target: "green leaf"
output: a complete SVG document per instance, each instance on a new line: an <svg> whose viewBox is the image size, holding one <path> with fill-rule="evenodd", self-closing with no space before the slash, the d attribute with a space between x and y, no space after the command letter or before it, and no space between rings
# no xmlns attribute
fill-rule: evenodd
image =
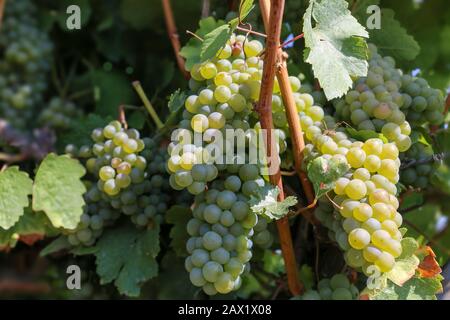
<svg viewBox="0 0 450 320"><path fill-rule="evenodd" d="M132 0L122 0L119 8L122 19L135 29L141 30L147 27L150 27L162 12L156 9L155 5L152 1Z"/></svg>
<svg viewBox="0 0 450 320"><path fill-rule="evenodd" d="M350 137L355 139L359 141L365 142L367 140L372 138L376 138L381 139L384 143L388 143L389 142L387 138L382 134L371 130L357 130L353 128L346 128L346 132L350 135Z"/></svg>
<svg viewBox="0 0 450 320"><path fill-rule="evenodd" d="M214 57L215 57L216 53L223 48L230 37L232 32L229 25L227 24L218 27L206 35L202 44L200 54L200 61L202 62Z"/></svg>
<svg viewBox="0 0 450 320"><path fill-rule="evenodd" d="M186 271L184 265L184 259L177 256L174 252L169 250L164 256L161 262L159 274L156 279L157 285L155 291L157 294L157 298L161 300L180 299L188 300L195 296L196 292L198 292L198 288L192 285L189 279L189 275Z"/></svg>
<svg viewBox="0 0 450 320"><path fill-rule="evenodd" d="M424 204L424 194L421 192L413 192L415 193L406 194L402 195L402 201L399 210L400 212L409 208L423 204Z"/></svg>
<svg viewBox="0 0 450 320"><path fill-rule="evenodd" d="M442 213L439 205L430 203L423 206L407 213L404 218L404 220L410 223L420 230L421 232L419 233L412 228L408 229L408 236L418 238L422 236L422 234L430 238L432 238L436 235L437 231L436 227L438 222L442 217Z"/></svg>
<svg viewBox="0 0 450 320"><path fill-rule="evenodd" d="M169 99L168 106L170 112L176 112L180 110L180 108L183 108L187 96L185 92L180 90L181 89L177 89L174 93L171 94Z"/></svg>
<svg viewBox="0 0 450 320"><path fill-rule="evenodd" d="M323 157L319 157L308 163L307 171L309 178L313 185L315 190L316 198L318 199L333 189L335 184L336 180L343 176L349 169L348 163L343 162L339 159L331 158L332 159L327 159Z"/></svg>
<svg viewBox="0 0 450 320"><path fill-rule="evenodd" d="M300 269L299 272L299 278L306 290L308 290L312 289L315 283L314 273L312 267L306 264L303 264Z"/></svg>
<svg viewBox="0 0 450 320"><path fill-rule="evenodd" d="M420 262L419 258L415 254L419 247L418 242L412 238L408 237L401 240L402 247L402 252L401 256L397 258L393 269L387 273L387 278L394 283L399 286L401 286L415 275L416 270Z"/></svg>
<svg viewBox="0 0 450 320"><path fill-rule="evenodd" d="M28 196L31 194L33 181L29 178L28 174L19 170L19 166L10 167L2 172L0 172L0 227L7 230L12 227L20 218L24 213L24 208L29 206L29 200Z"/></svg>
<svg viewBox="0 0 450 320"><path fill-rule="evenodd" d="M254 0L241 0L239 7L240 11L239 13L239 17L232 19L229 23L231 27L233 30L239 25L239 21L243 22L244 20L255 6L254 4Z"/></svg>
<svg viewBox="0 0 450 320"><path fill-rule="evenodd" d="M62 250L69 249L71 246L66 236L61 236L54 240L43 249L41 250L40 255L42 257L46 256L50 254L58 252Z"/></svg>
<svg viewBox="0 0 450 320"><path fill-rule="evenodd" d="M37 172L33 189L33 210L38 211L44 211L52 223L55 228L62 227L68 229L75 229L83 212L84 201L83 195L86 191L85 185L81 182L80 178L84 176L86 172L85 168L76 160L72 159L67 156L58 156L54 154L49 154L42 162Z"/></svg>
<svg viewBox="0 0 450 320"><path fill-rule="evenodd" d="M37 213L33 212L30 208L25 208L25 214L21 216L18 222L11 228L7 230L0 229L0 248L5 247L11 248L15 246L20 237L27 236L35 236L39 239L44 237L48 233L50 229L48 220L45 215L41 213Z"/></svg>
<svg viewBox="0 0 450 320"><path fill-rule="evenodd" d="M202 43L198 38L192 37L188 42L180 51L180 55L185 58L185 66L186 70L190 71L193 65L200 62L200 55ZM199 29L196 30L195 34L203 38L209 33L214 30L220 26L225 25L225 21L221 20L216 21L213 17L209 17L204 19L200 20L199 25Z"/></svg>
<svg viewBox="0 0 450 320"><path fill-rule="evenodd" d="M285 272L285 266L283 258L281 252L274 252L270 250L265 250L263 259L264 265L264 270L277 276Z"/></svg>
<svg viewBox="0 0 450 320"><path fill-rule="evenodd" d="M373 291L369 293L370 300L436 300L436 294L442 292L441 276L437 276L433 278L422 278L415 276L404 284L403 286L399 286L389 280L387 286L383 290L377 291Z"/></svg>
<svg viewBox="0 0 450 320"><path fill-rule="evenodd" d="M370 41L376 45L381 54L391 56L399 60L412 60L416 58L420 51L420 47L413 37L407 33L407 32L394 17L395 14L393 10L389 9L381 9L381 28L370 30Z"/></svg>
<svg viewBox="0 0 450 320"><path fill-rule="evenodd" d="M278 187L270 185L266 185L263 187L258 189L256 196L252 195L249 203L253 212L261 215L265 216L271 220L277 220L282 218L289 213L289 208L297 204L297 198L293 196L289 196L279 203L278 199L279 191Z"/></svg>
<svg viewBox="0 0 450 320"><path fill-rule="evenodd" d="M76 247L70 250L70 253L76 256L91 255L95 254L98 250L97 247L86 247L78 246L80 247Z"/></svg>
<svg viewBox="0 0 450 320"><path fill-rule="evenodd" d="M128 126L138 130L142 130L144 127L147 114L148 113L144 113L143 110L137 110L127 115L127 120Z"/></svg>
<svg viewBox="0 0 450 320"><path fill-rule="evenodd" d="M159 240L159 225L155 225L153 229L149 229L141 231L137 231L134 226L124 226L118 229L111 229L104 233L96 245L96 257L97 273L100 277L100 283L105 284L113 282L118 289L120 293L129 296L136 297L140 295L140 288L144 283L158 274L158 265L156 259L160 249Z"/></svg>
<svg viewBox="0 0 450 320"><path fill-rule="evenodd" d="M117 119L119 106L123 104L132 104L136 101L135 94L132 88L130 79L129 79L121 73L112 71L110 72L100 69L91 71L90 75L95 94L95 99L96 105L95 112L102 116L111 116Z"/></svg>
<svg viewBox="0 0 450 320"><path fill-rule="evenodd" d="M368 54L368 50L366 42L363 38L367 38L368 34L364 27L360 25L347 8L348 4L345 0L311 0L304 16L303 30L305 37L305 45L309 49L306 61L311 64L314 72L314 76L318 79L328 100L343 96L353 84L352 77L359 77L367 75L368 65L366 58ZM313 28L313 19L316 25Z"/></svg>
<svg viewBox="0 0 450 320"><path fill-rule="evenodd" d="M189 235L186 230L186 226L188 222L192 217L192 213L190 209L184 206L174 205L166 212L165 217L168 224L173 224L170 233L171 242L170 245L179 257L187 257L186 243L189 238Z"/></svg>
<svg viewBox="0 0 450 320"><path fill-rule="evenodd" d="M66 145L70 144L74 144L79 147L83 145L92 145L91 132L96 128L101 128L107 125L114 118L110 117L105 118L93 113L82 119L73 120L70 130L62 135L59 139L60 145L64 147Z"/></svg>

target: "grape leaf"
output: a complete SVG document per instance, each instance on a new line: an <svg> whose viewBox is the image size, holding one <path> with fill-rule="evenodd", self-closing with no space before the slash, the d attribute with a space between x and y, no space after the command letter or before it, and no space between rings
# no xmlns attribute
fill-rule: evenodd
<svg viewBox="0 0 450 320"><path fill-rule="evenodd" d="M157 294L157 298L161 300L176 299L183 299L188 300L195 296L198 291L197 287L193 286L189 279L189 275L186 271L184 265L184 259L177 256L174 252L169 250L167 251L162 260L160 266L160 270L156 282L157 287L154 289Z"/></svg>
<svg viewBox="0 0 450 320"><path fill-rule="evenodd" d="M346 128L346 132L348 133L350 137L355 139L359 141L365 142L367 140L372 138L376 138L381 139L384 143L388 143L389 142L387 138L382 134L374 131L368 130L357 130L353 128Z"/></svg>
<svg viewBox="0 0 450 320"><path fill-rule="evenodd" d="M168 106L170 112L176 112L181 108L183 107L187 96L185 92L184 92L179 89L178 89L173 93L171 94L169 99Z"/></svg>
<svg viewBox="0 0 450 320"><path fill-rule="evenodd" d="M305 53L306 61L311 64L315 75L329 100L343 96L353 84L352 77L367 76L368 66L367 60L368 50L367 44L364 38L368 38L368 34L364 27L360 25L347 8L349 4L344 0L326 0L328 1L311 0L304 16L303 30L305 39L305 44L308 49ZM316 25L313 28L313 19Z"/></svg>
<svg viewBox="0 0 450 320"><path fill-rule="evenodd" d="M30 245L34 244L38 240L43 239L46 234L50 232L50 223L45 215L41 213L36 213L31 210L31 208L26 208L24 214L20 218L18 222L11 228L7 230L0 229L0 250L7 248L12 248L16 245L18 241L24 242Z"/></svg>
<svg viewBox="0 0 450 320"><path fill-rule="evenodd" d="M41 250L40 255L42 257L46 256L50 254L58 252L65 249L69 249L71 246L66 236L60 236L54 240Z"/></svg>
<svg viewBox="0 0 450 320"><path fill-rule="evenodd" d="M134 0L122 0L120 4L120 15L125 22L135 29L140 30L153 25L157 19L160 14L161 16L161 11L156 9L154 4L150 1Z"/></svg>
<svg viewBox="0 0 450 320"><path fill-rule="evenodd" d="M200 62L200 55L202 44L202 42L198 39L194 37L189 40L187 44L180 49L180 55L185 58L185 67L187 71L190 71L193 65ZM199 25L199 29L194 33L200 37L205 37L209 33L215 29L225 24L224 20L215 20L212 16L204 19L200 20Z"/></svg>
<svg viewBox="0 0 450 320"><path fill-rule="evenodd" d="M278 220L286 216L289 212L289 208L293 206L298 202L296 197L292 196L287 197L282 201L278 201L279 188L271 185L266 185L263 187L258 189L256 196L252 195L249 201L251 208L254 213L259 214L265 216L271 220Z"/></svg>
<svg viewBox="0 0 450 320"><path fill-rule="evenodd" d="M396 285L401 286L415 275L415 274L421 260L417 257L416 252L418 250L419 246L416 240L409 237L407 237L402 239L401 243L402 247L402 254L397 258L393 269L387 273L387 278Z"/></svg>
<svg viewBox="0 0 450 320"><path fill-rule="evenodd" d="M186 226L188 222L192 217L192 213L190 209L184 206L174 205L167 212L165 216L167 223L173 224L170 233L171 242L170 245L179 257L187 257L186 243L189 238L189 236L186 230Z"/></svg>
<svg viewBox="0 0 450 320"><path fill-rule="evenodd" d="M0 173L0 228L7 229L11 228L20 218L24 213L24 208L29 206L29 200L28 196L31 194L33 181L29 178L28 174L19 170L19 167L13 166Z"/></svg>
<svg viewBox="0 0 450 320"><path fill-rule="evenodd" d="M228 24L220 26L207 34L204 39L202 43L200 54L200 61L202 62L214 57L218 51L224 47L227 41L231 37L232 30Z"/></svg>
<svg viewBox="0 0 450 320"><path fill-rule="evenodd" d="M67 156L58 156L54 154L49 154L42 162L37 172L33 189L33 210L38 211L44 211L52 223L55 228L62 227L68 229L75 229L83 212L84 201L83 195L86 191L85 185L81 182L80 178L85 175L86 170L78 161Z"/></svg>
<svg viewBox="0 0 450 320"><path fill-rule="evenodd" d="M420 51L420 46L412 36L407 33L407 32L394 17L395 14L393 10L389 9L381 9L381 29L374 29L369 31L370 35L370 41L376 45L381 54L391 56L399 60L412 60L416 58Z"/></svg>
<svg viewBox="0 0 450 320"><path fill-rule="evenodd" d="M377 291L368 291L366 292L371 300L436 300L436 294L442 292L442 276L439 275L433 278L422 278L415 276L406 282L403 286L399 286L389 280L387 285L384 289Z"/></svg>
<svg viewBox="0 0 450 320"><path fill-rule="evenodd" d="M158 274L158 266L156 258L160 250L159 237L159 225L155 225L152 229L148 229L141 231L137 231L134 226L126 226L116 229L111 229L104 233L96 245L96 257L97 273L100 277L100 283L105 284L113 282L118 289L120 293L129 296L136 297L140 295L140 286L145 282L154 277Z"/></svg>
<svg viewBox="0 0 450 320"><path fill-rule="evenodd" d="M437 275L442 273L442 270L439 265L436 259L436 255L433 250L429 245L424 247L420 248L420 252L416 253L421 261L419 265L418 270L420 277L425 278L432 278Z"/></svg>
<svg viewBox="0 0 450 320"><path fill-rule="evenodd" d="M97 128L106 126L114 118L110 117L105 118L95 114L90 113L87 117L78 120L73 120L70 129L67 133L63 133L58 139L58 143L63 147L69 144L74 144L79 147L83 145L91 145L92 143L91 134L94 129Z"/></svg>
<svg viewBox="0 0 450 320"><path fill-rule="evenodd" d="M122 104L126 103L133 104L136 100L136 96L130 84L131 81L124 75L117 71L105 71L101 69L97 69L90 72L90 78L92 82L92 86L94 87L96 107L95 108L96 113L103 116L111 116L116 119L118 115L118 107Z"/></svg>
<svg viewBox="0 0 450 320"><path fill-rule="evenodd" d="M255 6L254 4L254 0L241 0L239 7L240 11L239 13L239 17L232 19L229 23L232 29L234 29L239 25L239 21L244 21L244 20Z"/></svg>
<svg viewBox="0 0 450 320"><path fill-rule="evenodd" d="M317 158L308 163L307 172L308 172L308 176L314 187L316 198L318 199L333 189L335 184L336 180L343 176L349 169L348 164L339 160L334 158L328 159L321 157L317 157Z"/></svg>

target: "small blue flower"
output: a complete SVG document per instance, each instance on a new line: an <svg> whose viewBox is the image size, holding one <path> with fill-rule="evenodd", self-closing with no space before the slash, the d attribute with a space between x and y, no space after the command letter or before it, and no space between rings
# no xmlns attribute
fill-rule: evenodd
<svg viewBox="0 0 450 320"><path fill-rule="evenodd" d="M290 41L295 38L294 37L294 36L291 32L291 34L289 34L287 38L286 38L284 42ZM286 48L292 48L294 46L294 42L292 42L290 43L283 47Z"/></svg>

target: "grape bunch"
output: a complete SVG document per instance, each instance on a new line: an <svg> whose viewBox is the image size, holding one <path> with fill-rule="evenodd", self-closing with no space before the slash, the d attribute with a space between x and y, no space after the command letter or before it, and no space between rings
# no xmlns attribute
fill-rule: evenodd
<svg viewBox="0 0 450 320"><path fill-rule="evenodd" d="M107 126L93 130L91 136L93 144L89 146L81 146L79 149L72 145L66 146L66 153L82 159L96 187L87 194L99 192L103 200L107 201L112 210L129 217L133 223L139 227L144 227L152 223L162 223L163 215L174 201L181 205L189 205L191 201L191 196L185 193L174 193L170 187L166 170L167 153L164 147L159 145L158 140L145 137L141 140L139 131L132 129L124 129L119 121L112 121Z"/></svg>
<svg viewBox="0 0 450 320"><path fill-rule="evenodd" d="M431 177L438 167L439 163L434 161L434 153L433 149L430 145L426 145L421 142L415 142L409 150L401 155L402 163L408 164L412 161L412 165L402 170L400 177L400 182L406 186L423 189L428 186Z"/></svg>
<svg viewBox="0 0 450 320"><path fill-rule="evenodd" d="M105 227L111 224L120 217L120 212L111 207L107 197L101 193L95 184L93 185L88 182L85 182L91 185L88 192L84 195L85 201L84 211L77 226L74 230L66 230L63 232L67 237L68 242L73 246L93 246L98 238L101 236Z"/></svg>
<svg viewBox="0 0 450 320"><path fill-rule="evenodd" d="M144 182L145 178L145 171L147 164L146 159L139 153L145 149L144 141L140 139L140 135L138 131L134 129L124 129L119 121L112 121L102 129L100 128L94 129L91 136L94 143L92 147L92 157L86 161L86 165L89 171L95 172L99 179L97 183L98 188L112 198L118 198L123 190L127 188L131 185L135 185Z"/></svg>
<svg viewBox="0 0 450 320"><path fill-rule="evenodd" d="M66 130L70 128L71 122L82 116L82 112L74 103L70 101L64 100L58 97L53 97L50 101L45 109L42 110L38 117L38 123L42 126L47 126L56 130Z"/></svg>
<svg viewBox="0 0 450 320"><path fill-rule="evenodd" d="M36 8L32 2L28 0L21 1L7 1L5 8L4 19L0 36L0 117L7 119L15 127L23 130L43 103L43 94L47 86L46 79L51 66L51 60L52 44L47 34L39 28Z"/></svg>
<svg viewBox="0 0 450 320"><path fill-rule="evenodd" d="M319 281L317 286L317 290L308 290L298 297L295 298L298 300L358 300L359 295L359 291L357 287L350 282L347 277L343 274L335 274L332 278L328 279L323 279Z"/></svg>
<svg viewBox="0 0 450 320"><path fill-rule="evenodd" d="M254 228L258 222L258 216L252 212L248 203L248 198L241 182L236 176L230 176L224 181L216 180L224 183L216 183L206 192L196 196L193 218L187 223L187 230L190 236L186 245L189 255L185 262L186 269L189 273L190 279L195 286L202 287L206 294L213 295L217 293L225 294L238 289L241 284L241 276L252 256L253 241L251 239L254 234Z"/></svg>
<svg viewBox="0 0 450 320"><path fill-rule="evenodd" d="M384 57L377 53L377 47L371 44L369 45L370 53L369 69L367 77L360 77L354 83L353 89L348 92L343 99L339 99L334 102L337 118L350 124L359 130L368 130L381 133L391 142L395 142L400 152L405 152L411 146L412 142L409 136L411 133L411 127L406 119L406 115L402 110L405 106L405 97L400 91L402 84L402 76L401 71L395 68L395 62L393 58L388 56Z"/></svg>
<svg viewBox="0 0 450 320"><path fill-rule="evenodd" d="M322 157L326 160L332 159L347 164L349 171L335 182L334 190L333 203L329 203L324 198L316 210L317 219L321 221L332 231L328 233L332 239L337 241L339 245L345 252L345 258L348 265L367 273L368 266L373 266L383 272L391 271L395 263L395 258L399 257L402 251L401 243L402 235L399 229L402 223L402 217L397 211L399 203L396 197L400 166L399 151L395 143L385 143L381 139L373 138L362 142L349 138L342 127L332 130L325 129L328 125L333 125L333 119L325 116L323 122L314 124L302 122L308 144L305 149L305 162L310 161L318 157Z"/></svg>
<svg viewBox="0 0 450 320"><path fill-rule="evenodd" d="M168 147L170 158L168 162L168 168L171 174L170 181L173 188L177 190L187 189L191 193L195 195L204 191L207 184L217 178L220 172L249 162L249 154L236 154L234 149L230 143L231 139L239 139L227 136L229 129L233 131L240 129L245 133L249 128L259 132L260 126L254 116L253 107L259 97L259 93L261 82L263 61L258 55L264 48L258 40L249 40L241 35L232 35L226 46L217 53L216 57L203 63L194 65L190 71L192 77L189 82L190 94L186 99L183 117L172 137L172 142ZM277 151L276 155L286 148L285 135L279 130L276 143ZM249 144L258 140L247 134L245 142ZM279 85L275 82L274 93L279 93ZM195 138L200 135L202 141L196 143ZM285 117L280 122L287 123ZM217 135L224 138L216 140ZM231 154L231 160L226 157Z"/></svg>
<svg viewBox="0 0 450 320"><path fill-rule="evenodd" d="M411 124L419 126L428 123L432 125L439 125L444 122L444 118L442 115L445 107L444 96L441 90L431 88L426 80L420 77L413 77L406 74L401 77L401 85L400 90L403 96L404 101L402 109L406 116L406 118Z"/></svg>

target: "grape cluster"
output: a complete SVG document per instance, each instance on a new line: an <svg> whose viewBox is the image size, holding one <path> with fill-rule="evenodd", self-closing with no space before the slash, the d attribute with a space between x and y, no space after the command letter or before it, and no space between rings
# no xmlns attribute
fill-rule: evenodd
<svg viewBox="0 0 450 320"><path fill-rule="evenodd" d="M167 152L163 146L159 146L158 141L145 137L141 139L138 131L134 129L124 129L119 121L112 121L106 127L94 129L91 135L93 142L92 146L81 146L79 149L72 145L66 146L66 153L84 159L85 166L95 182L95 187L87 195L100 193L102 199L106 201L113 211L130 217L131 221L139 227L144 227L152 223L162 223L163 215L175 198L178 204L189 205L192 197L183 193L174 193L170 187L166 170Z"/></svg>
<svg viewBox="0 0 450 320"><path fill-rule="evenodd" d="M234 170L249 159L240 159L233 153L232 165L225 159L225 155L230 147L226 133L227 129L241 129L245 131L251 128L253 105L259 97L263 61L257 56L264 48L258 40L249 40L242 36L233 35L226 46L218 52L215 58L200 64L194 65L190 72L192 77L188 84L193 93L186 98L183 119L179 124L174 141L168 147L170 158L168 162L168 168L171 174L170 181L173 188L177 190L186 189L193 194L198 194L204 191L207 183L216 179L220 171L229 170ZM202 134L202 143L194 143L195 134ZM219 135L225 138L222 146L214 138ZM274 92L279 93L279 87L275 82ZM211 146L217 146L213 153ZM253 127L258 130L258 123Z"/></svg>
<svg viewBox="0 0 450 320"><path fill-rule="evenodd" d="M119 218L120 212L111 207L107 197L101 193L95 184L93 184L84 196L86 204L84 207L84 211L77 226L74 230L66 230L64 233L67 237L68 242L73 246L93 246L98 238L102 235L104 228L112 223Z"/></svg>
<svg viewBox="0 0 450 320"><path fill-rule="evenodd" d="M42 110L38 118L38 123L43 126L47 126L56 130L65 130L70 128L71 122L82 116L82 112L74 103L70 101L64 100L58 97L53 97L50 101L45 109Z"/></svg>
<svg viewBox="0 0 450 320"><path fill-rule="evenodd" d="M46 78L49 72L51 64L50 60L52 48L52 44L47 34L39 28L38 24L36 8L32 2L28 0L21 1L7 1L5 8L4 19L0 36L0 117L7 119L14 127L23 129L32 118L37 109L43 104L43 94L47 86Z"/></svg>
<svg viewBox="0 0 450 320"><path fill-rule="evenodd" d="M412 146L406 153L401 154L402 163L408 163L413 162L411 166L402 170L400 177L400 182L406 186L410 186L423 189L427 187L430 181L431 177L437 168L438 164L433 159L434 154L433 149L430 145L426 145L420 142L415 142ZM423 161L425 163L420 163ZM419 164L415 163L419 162Z"/></svg>
<svg viewBox="0 0 450 320"><path fill-rule="evenodd" d="M399 229L402 223L402 217L397 211L399 203L396 197L400 166L399 151L395 143L384 143L381 139L373 138L362 142L349 138L342 127L332 131L324 128L334 125L331 117L325 116L323 122L314 124L303 121L302 124L308 144L305 149L305 163L322 156L325 160L331 159L347 164L349 171L335 182L333 204L325 199L321 201L315 213L318 219L331 230L329 234L332 239L337 241L339 245L345 252L345 258L348 265L367 273L368 266L374 266L382 272L389 272L393 267L396 259L402 252L401 241L402 235Z"/></svg>
<svg viewBox="0 0 450 320"><path fill-rule="evenodd" d="M359 296L359 291L357 287L352 284L344 274L336 274L330 279L324 279L320 280L317 286L317 290L308 290L303 294L296 299L298 300L357 300Z"/></svg>
<svg viewBox="0 0 450 320"><path fill-rule="evenodd" d="M348 92L344 99L339 99L335 101L336 117L340 120L344 121L355 127L359 130L368 130L382 133L390 142L395 142L400 152L405 152L411 146L412 142L409 136L411 133L411 126L406 120L406 115L402 110L406 105L405 97L400 91L402 84L402 76L401 71L395 68L395 62L393 58L388 56L384 57L377 53L377 49L373 44L369 45L370 51L369 71L367 77L360 77L355 81L353 89Z"/></svg>
<svg viewBox="0 0 450 320"><path fill-rule="evenodd" d="M402 109L405 112L407 120L414 125L422 125L428 123L432 125L439 125L444 122L444 118L442 115L445 107L444 96L441 90L431 88L426 80L420 77L413 77L409 75L403 75L401 79L401 85L400 90L402 93L404 101Z"/></svg>
<svg viewBox="0 0 450 320"><path fill-rule="evenodd" d="M248 197L242 192L243 187L239 179L234 179L235 175L230 177L222 183L214 185L222 188L211 188L206 192L196 196L195 207L193 211L193 218L187 223L187 231L191 237L186 244L189 255L184 263L192 282L195 286L202 287L206 294L213 295L217 293L225 294L238 289L241 284L241 276L252 256L253 241L251 239L254 233L253 228L258 224L258 216L252 212L248 204Z"/></svg>

